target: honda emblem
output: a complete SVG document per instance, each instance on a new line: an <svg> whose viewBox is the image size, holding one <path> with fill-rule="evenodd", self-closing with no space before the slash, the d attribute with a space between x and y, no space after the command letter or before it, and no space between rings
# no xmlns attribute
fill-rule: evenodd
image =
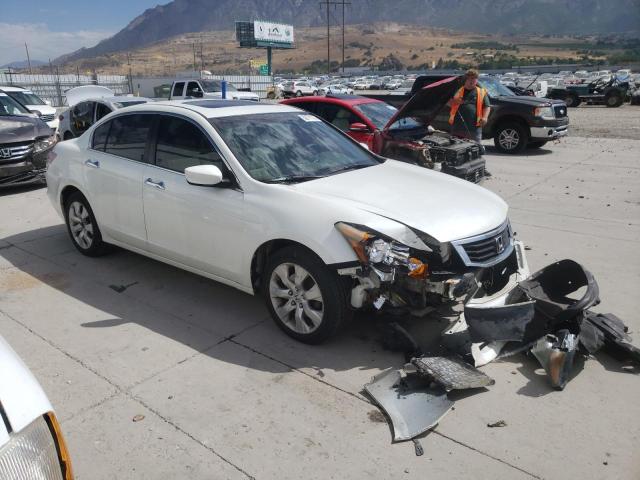
<svg viewBox="0 0 640 480"><path fill-rule="evenodd" d="M503 252L505 248L503 239L502 235L495 238L496 250L498 254L502 253Z"/></svg>
<svg viewBox="0 0 640 480"><path fill-rule="evenodd" d="M12 157L11 156L11 150L8 148L3 148L1 149L0 150L0 158L4 158L4 159Z"/></svg>

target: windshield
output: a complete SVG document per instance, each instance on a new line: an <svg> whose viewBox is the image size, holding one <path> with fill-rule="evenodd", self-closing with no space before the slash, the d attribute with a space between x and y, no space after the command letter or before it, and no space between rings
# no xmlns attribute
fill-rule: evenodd
<svg viewBox="0 0 640 480"><path fill-rule="evenodd" d="M11 97L4 93L0 93L0 115L23 115L31 112Z"/></svg>
<svg viewBox="0 0 640 480"><path fill-rule="evenodd" d="M45 105L45 102L37 96L31 92L27 91L18 91L14 92L9 93L10 96L24 105Z"/></svg>
<svg viewBox="0 0 640 480"><path fill-rule="evenodd" d="M258 181L271 182L290 177L310 177L325 176L345 170L378 165L377 158L343 134L313 115L294 112L282 112L213 118L209 120L249 175Z"/></svg>
<svg viewBox="0 0 640 480"><path fill-rule="evenodd" d="M205 92L213 93L222 92L221 80L205 80L201 82L202 86ZM237 91L236 87L227 81L226 86L227 91Z"/></svg>
<svg viewBox="0 0 640 480"><path fill-rule="evenodd" d="M397 111L396 108L383 102L374 102L355 105L353 107L365 116L379 129L383 129ZM411 118L407 117L400 120L391 125L390 129L412 129L421 127L423 125Z"/></svg>
<svg viewBox="0 0 640 480"><path fill-rule="evenodd" d="M515 94L498 80L493 78L482 77L479 81L478 84L485 89L486 89L490 97L509 96L514 96Z"/></svg>

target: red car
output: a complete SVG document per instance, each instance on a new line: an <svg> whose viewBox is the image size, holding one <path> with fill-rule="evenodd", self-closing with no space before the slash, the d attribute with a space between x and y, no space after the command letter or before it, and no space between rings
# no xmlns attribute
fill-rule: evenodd
<svg viewBox="0 0 640 480"><path fill-rule="evenodd" d="M367 146L371 151L386 157L436 169L477 183L484 177L485 161L481 155L480 147L473 142L455 138L445 132L438 132L428 128L430 120L453 94L457 85L453 78L451 81L431 85L417 93L399 110L383 101L352 95L342 95L288 99L280 103L298 107L316 115L343 131L357 141Z"/></svg>

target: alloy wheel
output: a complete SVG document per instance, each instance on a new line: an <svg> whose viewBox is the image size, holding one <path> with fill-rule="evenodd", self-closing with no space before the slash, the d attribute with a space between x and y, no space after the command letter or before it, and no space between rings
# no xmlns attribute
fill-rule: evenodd
<svg viewBox="0 0 640 480"><path fill-rule="evenodd" d="M306 269L294 263L282 263L272 271L269 286L269 295L274 310L282 322L290 329L299 334L308 334L316 330L322 324L324 313L324 301L318 283Z"/></svg>
<svg viewBox="0 0 640 480"><path fill-rule="evenodd" d="M86 250L90 248L93 242L94 236L94 229L88 209L81 202L75 201L69 205L68 214L69 227L74 241L82 248Z"/></svg>
<svg viewBox="0 0 640 480"><path fill-rule="evenodd" d="M500 132L498 140L500 144L504 150L511 150L516 149L520 141L520 135L518 131L511 128L507 128Z"/></svg>

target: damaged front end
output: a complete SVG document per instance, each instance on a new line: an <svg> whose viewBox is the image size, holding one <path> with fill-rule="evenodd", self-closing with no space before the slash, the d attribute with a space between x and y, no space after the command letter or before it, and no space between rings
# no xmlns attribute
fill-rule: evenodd
<svg viewBox="0 0 640 480"><path fill-rule="evenodd" d="M491 296L513 286L528 275L523 245L515 240L509 222L505 221L502 225L484 234L455 241L442 243L422 232L406 227L405 244L364 226L339 222L336 226L354 250L360 262L360 266L338 270L338 274L351 276L354 281L350 297L351 307L358 309L369 307L422 316L445 302L460 302L473 295Z"/></svg>

